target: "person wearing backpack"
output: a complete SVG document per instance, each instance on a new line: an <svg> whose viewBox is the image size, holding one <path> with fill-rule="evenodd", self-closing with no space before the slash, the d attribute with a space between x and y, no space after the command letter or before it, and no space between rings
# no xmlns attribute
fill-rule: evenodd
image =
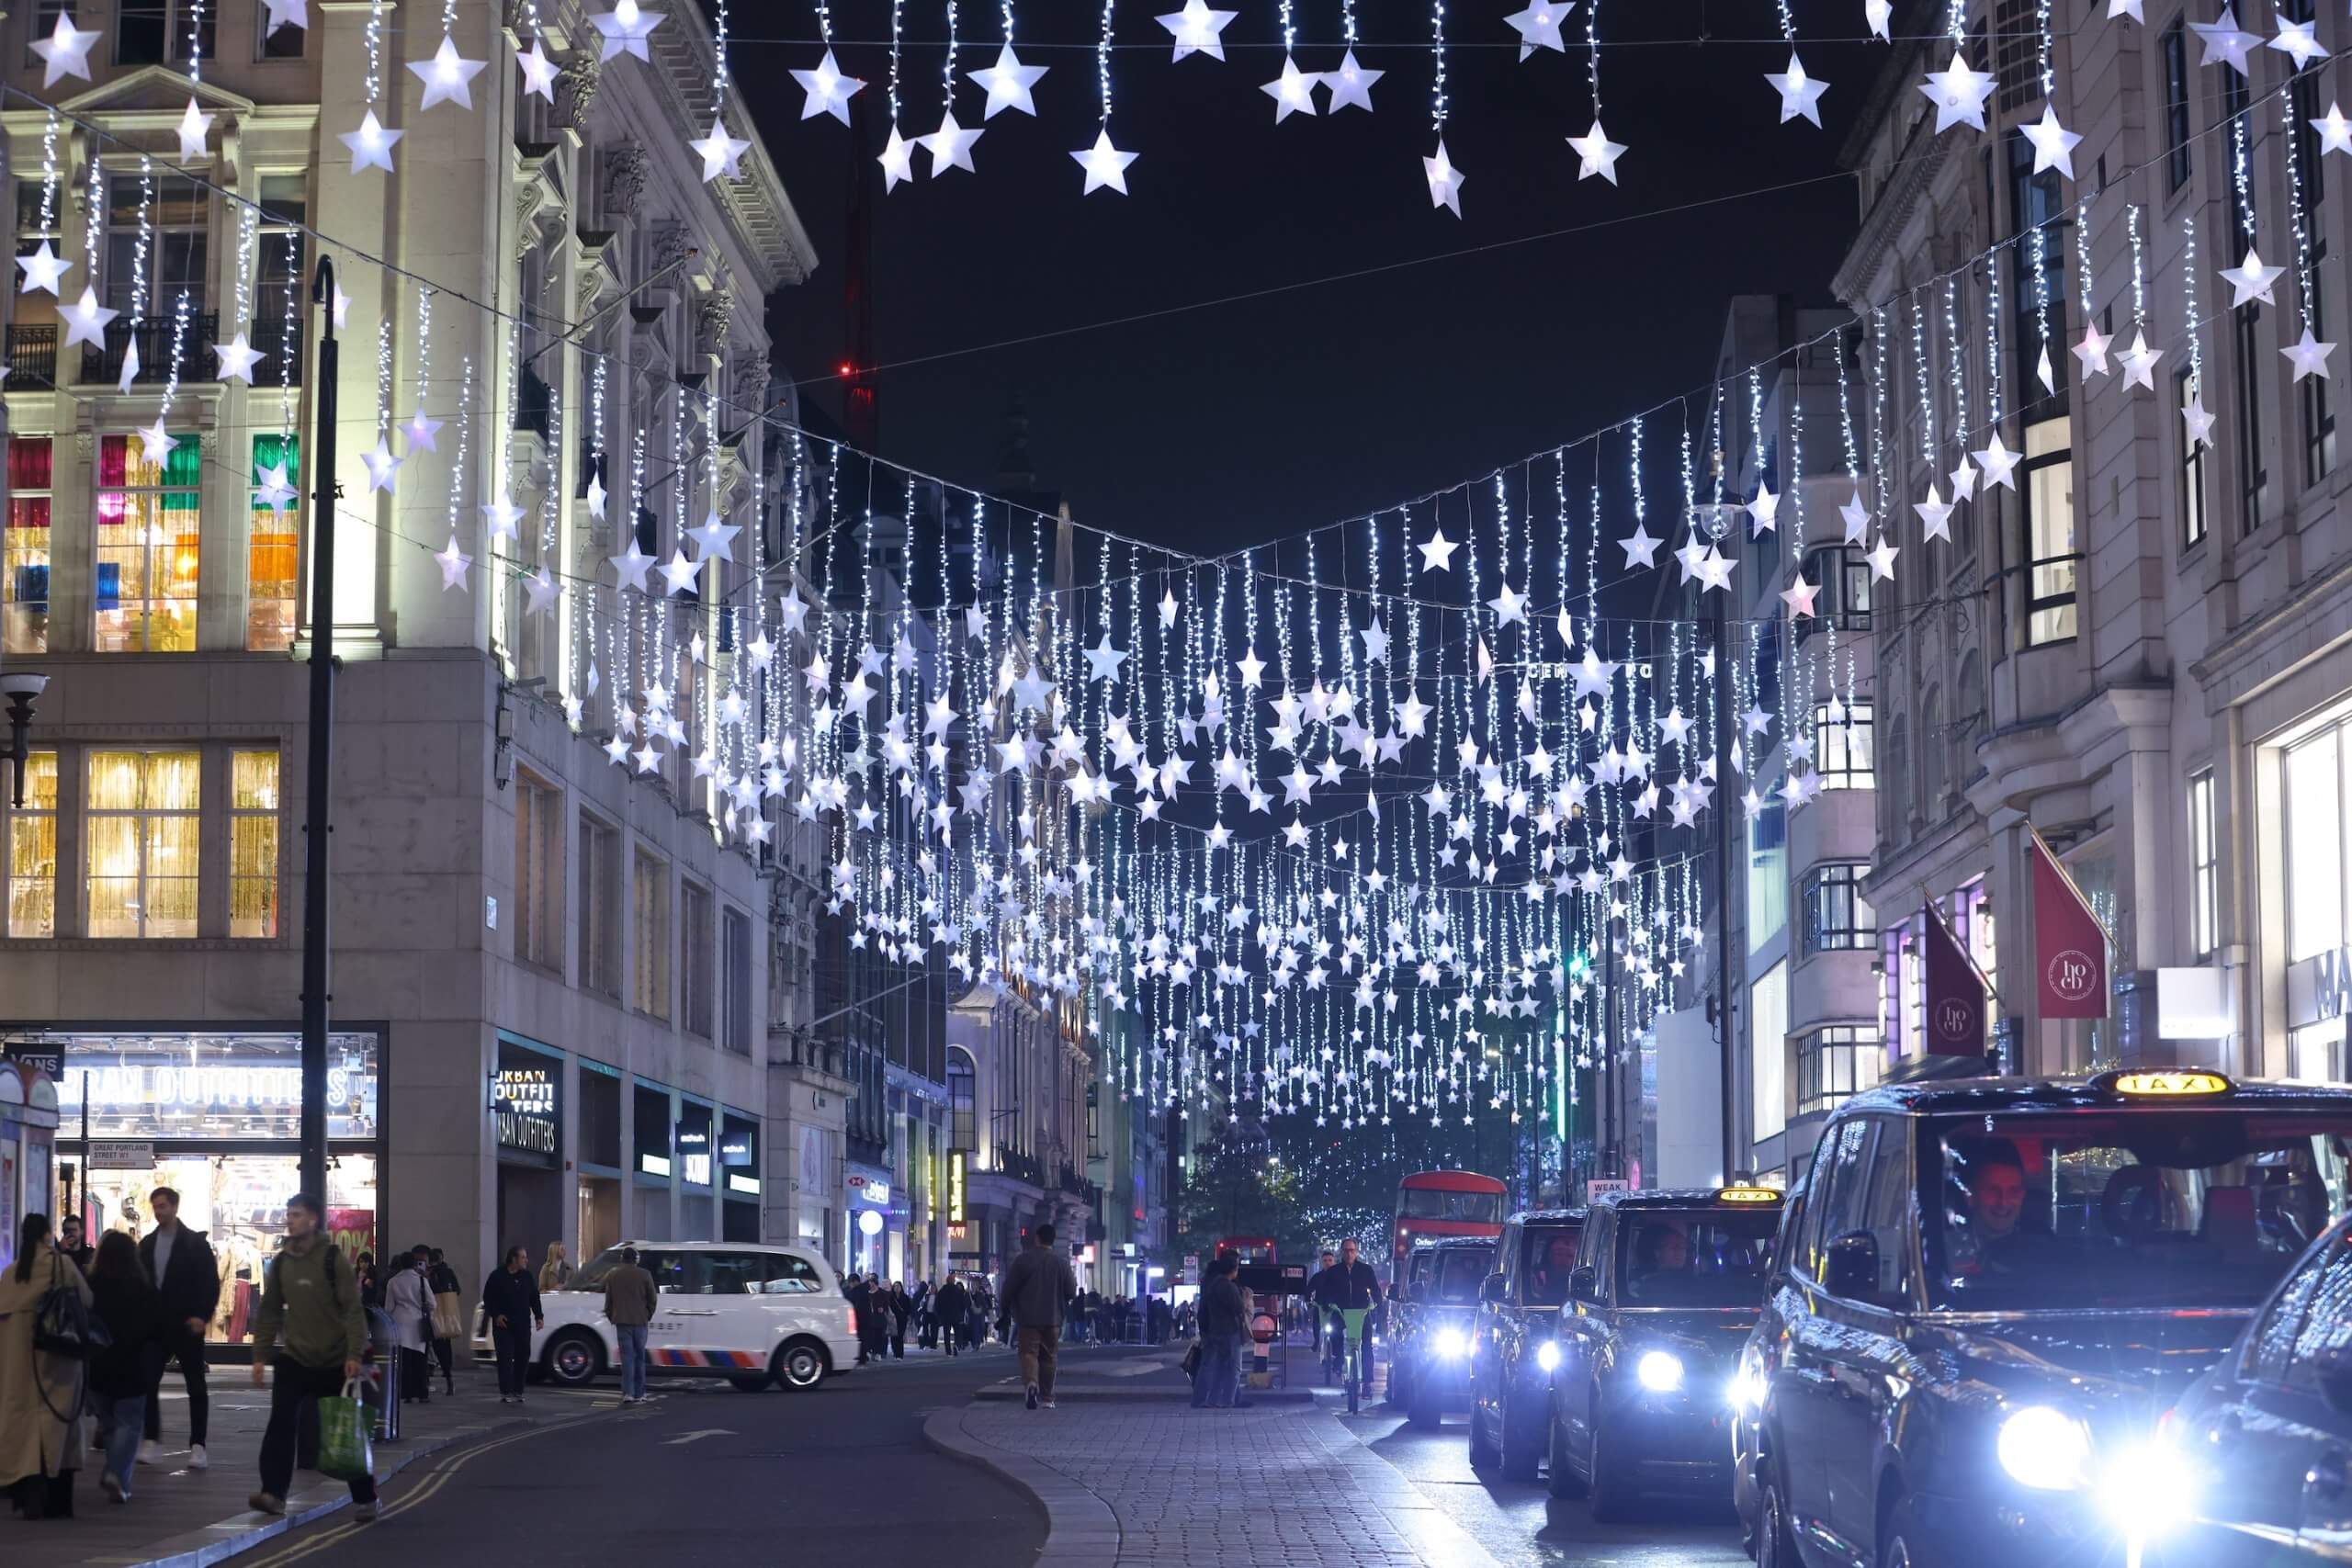
<svg viewBox="0 0 2352 1568"><path fill-rule="evenodd" d="M304 1404L334 1397L358 1378L368 1337L356 1277L322 1230L322 1210L316 1196L301 1192L287 1201L287 1242L266 1269L264 1289L253 1322L253 1384L264 1384L266 1365L270 1369L271 1408L259 1456L260 1487L248 1500L256 1512L281 1516L293 1473L298 1430ZM373 1478L362 1475L349 1481L356 1519L369 1521L378 1517Z"/></svg>
<svg viewBox="0 0 2352 1568"><path fill-rule="evenodd" d="M52 1245L48 1216L35 1213L22 1220L15 1262L0 1273L0 1489L6 1489L17 1512L29 1519L72 1517L74 1483L84 1446L77 1418L84 1403L85 1365L83 1357L51 1347L51 1326L92 1328L92 1293L78 1267Z"/></svg>

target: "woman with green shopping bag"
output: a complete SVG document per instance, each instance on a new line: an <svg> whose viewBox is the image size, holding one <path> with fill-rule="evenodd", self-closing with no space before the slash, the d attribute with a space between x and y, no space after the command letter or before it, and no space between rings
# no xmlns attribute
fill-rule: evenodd
<svg viewBox="0 0 2352 1568"><path fill-rule="evenodd" d="M264 1292L253 1323L254 1383L263 1384L265 1365L271 1367L271 1409L260 1452L261 1487L248 1501L258 1513L282 1514L293 1471L300 1406L311 1400L325 1402L321 1411L322 1469L349 1482L356 1518L365 1521L376 1517L376 1491L367 1461L366 1425L351 1392L358 1377L368 1335L356 1275L323 1232L320 1201L307 1192L289 1199L286 1214L288 1241L266 1271Z"/></svg>

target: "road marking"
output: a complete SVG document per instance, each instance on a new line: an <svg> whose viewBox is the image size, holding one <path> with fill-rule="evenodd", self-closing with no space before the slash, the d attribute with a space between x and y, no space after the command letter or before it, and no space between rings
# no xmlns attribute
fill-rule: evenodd
<svg viewBox="0 0 2352 1568"><path fill-rule="evenodd" d="M714 1428L710 1429L700 1429L677 1436L661 1446L682 1446L710 1437L738 1435L729 1429Z"/></svg>

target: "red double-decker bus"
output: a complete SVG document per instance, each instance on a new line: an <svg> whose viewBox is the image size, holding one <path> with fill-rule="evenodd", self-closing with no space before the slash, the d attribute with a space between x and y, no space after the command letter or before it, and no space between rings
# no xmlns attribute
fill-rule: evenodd
<svg viewBox="0 0 2352 1568"><path fill-rule="evenodd" d="M1501 1180L1477 1173L1457 1170L1419 1172L1405 1176L1398 1187L1392 1234L1392 1259L1401 1264L1416 1241L1450 1236L1500 1236L1508 1189Z"/></svg>
<svg viewBox="0 0 2352 1568"><path fill-rule="evenodd" d="M1272 1238L1235 1236L1222 1239L1217 1243L1217 1254L1232 1250L1242 1264L1276 1262L1276 1246Z"/></svg>

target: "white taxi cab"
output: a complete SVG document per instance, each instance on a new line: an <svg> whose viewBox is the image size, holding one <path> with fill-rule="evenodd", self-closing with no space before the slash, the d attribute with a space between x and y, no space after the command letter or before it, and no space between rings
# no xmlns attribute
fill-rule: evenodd
<svg viewBox="0 0 2352 1568"><path fill-rule="evenodd" d="M775 1382L790 1390L806 1390L854 1364L857 1348L853 1312L833 1272L818 1255L789 1247L743 1244L635 1242L639 1263L655 1280L658 1304L648 1333L649 1377L725 1378L741 1390L756 1393ZM577 1386L619 1370L617 1336L603 1310L604 1278L621 1261L617 1245L584 1264L568 1289L541 1296L544 1324L532 1337L531 1365L537 1373L560 1385ZM487 1337L475 1340L476 1360L493 1359Z"/></svg>

